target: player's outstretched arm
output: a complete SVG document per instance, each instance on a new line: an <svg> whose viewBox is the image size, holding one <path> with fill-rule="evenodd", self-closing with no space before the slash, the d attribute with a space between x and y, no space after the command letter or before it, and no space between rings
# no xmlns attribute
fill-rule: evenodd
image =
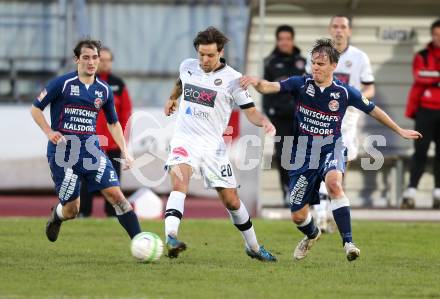
<svg viewBox="0 0 440 299"><path fill-rule="evenodd" d="M180 77L176 82L174 86L170 96L165 105L164 110L165 115L168 116L174 113L176 110L178 106L178 99L182 93L182 83L180 79Z"/></svg>
<svg viewBox="0 0 440 299"><path fill-rule="evenodd" d="M383 110L376 106L369 114L371 116L392 130L402 137L406 139L418 139L423 137L422 134L416 131L412 130L404 129L402 128L393 121Z"/></svg>
<svg viewBox="0 0 440 299"><path fill-rule="evenodd" d="M263 127L265 133L271 136L275 136L276 132L276 130L272 123L262 114L254 107L253 107L248 108L243 110L248 120L255 125L259 127Z"/></svg>
<svg viewBox="0 0 440 299"><path fill-rule="evenodd" d="M129 154L125 140L122 128L118 120L118 122L111 124L107 123L108 128L111 135L121 151L123 159L125 159L122 164L123 164L123 170L125 170L129 169L133 165L134 161L133 157Z"/></svg>
<svg viewBox="0 0 440 299"><path fill-rule="evenodd" d="M42 111L38 108L32 105L31 110L31 114L35 122L41 129L47 137L53 144L57 144L60 142L66 142L65 138L61 133L57 131L53 131L50 126L46 120L44 115Z"/></svg>
<svg viewBox="0 0 440 299"><path fill-rule="evenodd" d="M259 93L265 94L269 94L276 93L280 92L281 87L279 82L272 82L262 79L256 77L248 76L245 75L240 78L240 86L245 89L252 85Z"/></svg>

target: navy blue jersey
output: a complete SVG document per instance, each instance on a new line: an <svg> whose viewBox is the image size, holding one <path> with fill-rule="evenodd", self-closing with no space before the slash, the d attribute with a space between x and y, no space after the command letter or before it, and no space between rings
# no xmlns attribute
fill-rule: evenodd
<svg viewBox="0 0 440 299"><path fill-rule="evenodd" d="M115 171L110 161L99 147L99 143L96 135L96 123L99 111L103 108L108 123L112 124L118 121L114 105L113 93L107 84L95 77L95 81L91 85L87 86L79 80L77 71L52 79L32 105L42 110L50 103L51 125L52 130L61 132L66 138L66 144L62 143L56 145L49 141L47 151L48 160L56 190L60 201L62 205L78 198L81 178L86 180L90 192L114 186L119 186L119 181Z"/></svg>
<svg viewBox="0 0 440 299"><path fill-rule="evenodd" d="M281 92L287 93L291 93L297 101L295 120L297 123L297 129L295 133L295 140L293 146L292 159L297 154L297 150L305 152L306 157L311 155L313 142L327 140L320 145L322 148L319 154L325 154L334 151L336 144L340 140L342 144L341 131L342 120L348 106L352 106L368 114L374 109L375 104L362 96L359 91L337 80L333 81L331 86L322 89L316 84L311 76L302 77L298 76L294 76L280 82ZM307 140L307 147L298 146L298 142L301 142L301 138ZM332 142L328 142L331 138Z"/></svg>
<svg viewBox="0 0 440 299"><path fill-rule="evenodd" d="M96 133L96 122L99 110L103 108L108 123L112 124L117 122L118 120L114 105L113 93L108 85L104 82L95 77L95 81L88 87L80 81L77 72L73 72L55 78L49 82L38 98L34 100L33 105L42 110L50 103L51 125L52 130L61 132L65 135L75 135L81 140L85 140Z"/></svg>

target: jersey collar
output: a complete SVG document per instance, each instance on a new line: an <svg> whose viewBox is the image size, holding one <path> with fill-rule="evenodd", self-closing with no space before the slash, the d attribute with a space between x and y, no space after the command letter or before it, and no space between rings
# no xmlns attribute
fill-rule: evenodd
<svg viewBox="0 0 440 299"><path fill-rule="evenodd" d="M80 81L79 75L77 70L74 72L77 77L78 77L77 79L81 84L85 85L84 83ZM90 84L90 86L94 85L97 81L97 78L98 76L95 72L94 79L94 80L92 84Z"/></svg>
<svg viewBox="0 0 440 299"><path fill-rule="evenodd" d="M198 68L202 73L207 75L212 74L218 73L219 72L225 68L227 66L226 61L222 56L220 59L220 63L221 63L219 67L212 71L208 73L205 72L200 66L200 64L198 64Z"/></svg>

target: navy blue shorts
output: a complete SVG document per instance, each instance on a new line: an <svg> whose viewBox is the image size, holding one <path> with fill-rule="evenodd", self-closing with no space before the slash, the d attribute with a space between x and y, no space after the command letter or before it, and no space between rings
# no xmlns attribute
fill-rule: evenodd
<svg viewBox="0 0 440 299"><path fill-rule="evenodd" d="M81 178L85 178L89 192L92 192L115 186L120 186L119 180L116 172L113 167L112 163L104 153L100 151L100 157L94 157L89 154L80 154L76 163L69 166L63 164L60 157L56 158L56 154L48 155L48 162L50 167L52 178L54 182L57 195L62 205L79 197L80 191L80 184Z"/></svg>
<svg viewBox="0 0 440 299"><path fill-rule="evenodd" d="M345 155L343 154L337 156L336 158L334 152L323 154L320 158L318 166L311 169L308 162L304 166L297 170L291 170L289 173L290 181L289 186L291 211L294 212L300 210L307 204L312 205L319 204L320 201L319 196L319 190L321 182L325 180L325 175L332 170L338 170L344 173L345 169Z"/></svg>

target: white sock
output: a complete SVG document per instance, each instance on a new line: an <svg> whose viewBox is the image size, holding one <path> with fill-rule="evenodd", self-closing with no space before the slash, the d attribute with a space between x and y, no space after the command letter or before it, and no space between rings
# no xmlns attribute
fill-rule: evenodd
<svg viewBox="0 0 440 299"><path fill-rule="evenodd" d="M260 251L259 250L259 246L255 232L247 210L243 203L240 200L240 206L238 210L231 210L227 209L231 217L233 223L240 231L245 242L247 247L256 252Z"/></svg>
<svg viewBox="0 0 440 299"><path fill-rule="evenodd" d="M65 218L62 211L63 206L62 206L60 202L56 207L56 213L58 217L62 222L63 220L64 222Z"/></svg>
<svg viewBox="0 0 440 299"><path fill-rule="evenodd" d="M165 217L165 237L169 235L174 236L172 237L177 237L179 227L184 210L184 201L186 197L186 194L178 191L172 191L169 196L166 206Z"/></svg>
<svg viewBox="0 0 440 299"><path fill-rule="evenodd" d="M310 212L309 212L306 219L304 220L305 221L299 224L297 224L297 227L302 227L306 226L311 222L313 218Z"/></svg>
<svg viewBox="0 0 440 299"><path fill-rule="evenodd" d="M350 206L350 202L348 198L344 195L343 197L337 198L332 198L331 201L331 207L332 211L336 210L342 207L348 207Z"/></svg>

